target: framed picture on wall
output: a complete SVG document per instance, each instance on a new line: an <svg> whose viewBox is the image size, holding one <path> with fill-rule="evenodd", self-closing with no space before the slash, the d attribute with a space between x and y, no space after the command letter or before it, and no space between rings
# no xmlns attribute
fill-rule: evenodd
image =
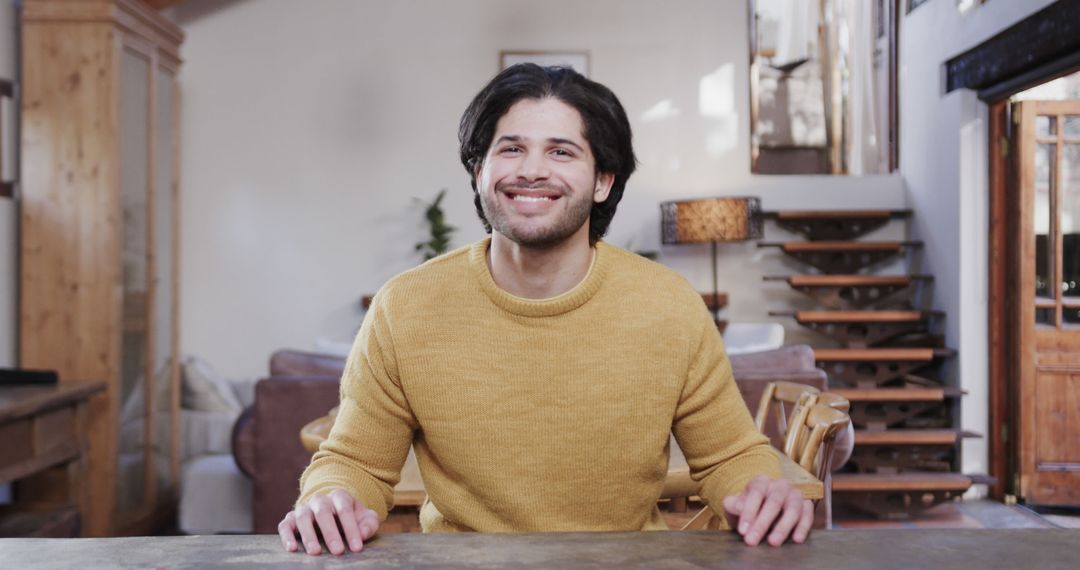
<svg viewBox="0 0 1080 570"><path fill-rule="evenodd" d="M533 63L543 66L567 66L587 77L589 76L589 55L587 51L500 51L500 70L519 63Z"/></svg>

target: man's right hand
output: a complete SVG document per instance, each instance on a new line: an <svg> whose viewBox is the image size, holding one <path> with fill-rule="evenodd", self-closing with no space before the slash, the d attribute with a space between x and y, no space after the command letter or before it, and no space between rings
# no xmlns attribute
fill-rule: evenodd
<svg viewBox="0 0 1080 570"><path fill-rule="evenodd" d="M331 553L338 555L345 554L345 540L352 552L359 552L363 547L364 541L374 536L379 527L378 514L357 501L347 492L341 489L336 489L327 494L315 494L288 513L278 525L279 535L285 550L293 552L298 550L297 536L298 532L307 554L318 556L322 551L316 529L316 524Z"/></svg>

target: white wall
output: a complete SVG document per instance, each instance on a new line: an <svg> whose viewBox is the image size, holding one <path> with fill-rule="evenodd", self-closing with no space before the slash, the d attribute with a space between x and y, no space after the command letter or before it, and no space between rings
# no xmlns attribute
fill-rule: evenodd
<svg viewBox="0 0 1080 570"><path fill-rule="evenodd" d="M640 170L631 180L607 240L632 249L659 249L659 201L709 195L759 195L765 207L904 207L904 189L899 177L754 177L749 173L747 15L744 1L560 0L538 3L523 0L295 1L287 0L232 1L218 8L206 0L188 0L173 13L188 35L183 49L182 348L204 357L228 376L263 375L270 352L281 347L311 348L317 338L350 339L361 321L358 298L419 261L412 245L426 236L416 198L431 198L441 187L450 189L446 205L449 222L459 227L455 246L482 238L466 174L457 160L456 126L468 101L497 70L500 49L585 49L591 54L591 76L616 91L632 118ZM731 294L730 319L765 320L769 310L807 302L778 284L761 285L760 274L792 272L775 251L757 250L751 243L722 246L721 288ZM710 286L708 247L664 247L661 259L706 291ZM891 227L881 235L898 238L903 228ZM793 339L806 334L787 322Z"/></svg>
<svg viewBox="0 0 1080 570"><path fill-rule="evenodd" d="M18 281L17 258L17 212L15 200L0 198L0 366L15 366L17 357L16 351L17 319L17 289ZM0 2L0 78L16 80L16 65L17 19L14 0ZM10 149L6 149L5 161L10 161L12 156ZM10 124L4 127L10 129Z"/></svg>
<svg viewBox="0 0 1080 570"><path fill-rule="evenodd" d="M900 170L908 187L908 201L918 214L912 226L913 236L926 242L925 272L935 274L934 307L948 311L945 330L947 343L960 351L952 371L957 385L969 393L962 400L962 428L988 434L988 254L987 109L970 90L944 94L944 63L1050 4L1053 0L1029 0L1022 2L989 2L960 14L954 2L928 2L904 18L901 25L900 110ZM985 474L988 470L987 439L966 440L961 464L964 472Z"/></svg>

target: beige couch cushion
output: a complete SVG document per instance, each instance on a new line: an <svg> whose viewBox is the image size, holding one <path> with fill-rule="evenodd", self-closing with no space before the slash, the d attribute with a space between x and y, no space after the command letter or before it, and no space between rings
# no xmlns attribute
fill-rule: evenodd
<svg viewBox="0 0 1080 570"><path fill-rule="evenodd" d="M209 363L197 357L189 356L182 360L182 383L181 404L183 408L191 410L237 414L241 411L242 407L231 385L224 377L217 373Z"/></svg>

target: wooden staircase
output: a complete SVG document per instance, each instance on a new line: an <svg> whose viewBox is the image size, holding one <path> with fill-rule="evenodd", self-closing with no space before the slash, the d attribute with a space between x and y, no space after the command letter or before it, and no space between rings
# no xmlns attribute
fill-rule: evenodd
<svg viewBox="0 0 1080 570"><path fill-rule="evenodd" d="M962 495L972 484L986 479L958 473L961 440L979 435L958 430L960 389L945 385L939 374L940 364L955 355L934 333L947 316L942 312L915 308L914 298L934 281L931 275L868 275L878 263L919 250L921 241L855 241L893 220L911 218L911 210L825 210L762 213L787 230L805 235L807 242L761 242L760 247L777 247L782 253L821 272L814 274L765 277L766 281L785 281L789 287L809 296L822 306L821 310L771 311L772 316L787 317L831 340L834 347L815 348L816 364L828 373L830 389L851 401L850 414L856 435L852 457L842 472L833 474L834 503L852 506L888 518L907 518L927 508Z"/></svg>
<svg viewBox="0 0 1080 570"><path fill-rule="evenodd" d="M762 212L765 219L773 219L777 225L794 233L815 237L809 239L826 240L853 240L881 227L893 219L902 219L911 217L911 210L812 210L808 211L792 211Z"/></svg>
<svg viewBox="0 0 1080 570"><path fill-rule="evenodd" d="M838 310L851 310L873 305L880 305L889 300L902 296L897 302L902 305L910 305L905 300L912 297L918 284L932 281L934 277L927 275L880 276L874 275L797 275L793 276L764 276L765 281L786 281L792 289L805 293L827 308Z"/></svg>
<svg viewBox="0 0 1080 570"><path fill-rule="evenodd" d="M794 318L799 324L831 337L838 342L853 348L861 348L878 345L900 336L928 332L932 319L944 315L938 311L892 310L871 311L867 310L829 310L825 311L771 311L770 316L789 316Z"/></svg>
<svg viewBox="0 0 1080 570"><path fill-rule="evenodd" d="M759 242L758 247L778 247L786 254L828 274L853 273L901 254L908 249L922 247L922 243L917 241L893 241L871 242L837 241L810 241L808 242Z"/></svg>
<svg viewBox="0 0 1080 570"><path fill-rule="evenodd" d="M830 386L880 387L924 383L931 381L919 377L922 381L914 380L911 373L938 363L942 359L953 356L956 352L948 349L922 348L886 348L861 348L815 349L815 358L817 365L829 374Z"/></svg>
<svg viewBox="0 0 1080 570"><path fill-rule="evenodd" d="M950 456L953 450L963 437L978 437L976 433L947 429L907 429L901 428L881 431L865 429L855 431L855 448L849 462L856 472L869 473L890 473L919 471L926 472L951 472Z"/></svg>

